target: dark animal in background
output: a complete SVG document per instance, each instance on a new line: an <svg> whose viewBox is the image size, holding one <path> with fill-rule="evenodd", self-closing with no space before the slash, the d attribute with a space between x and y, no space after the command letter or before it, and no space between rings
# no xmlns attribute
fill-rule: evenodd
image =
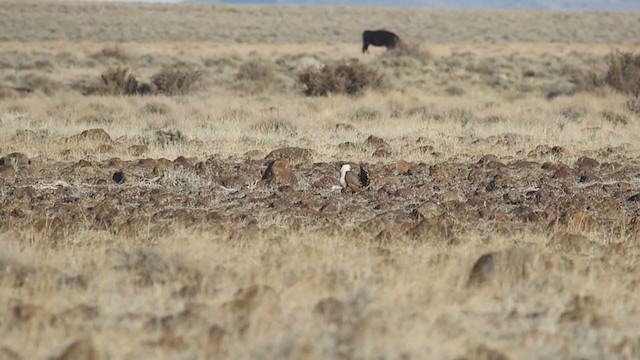
<svg viewBox="0 0 640 360"><path fill-rule="evenodd" d="M385 30L379 30L373 31L365 30L363 33L363 44L362 51L363 53L368 52L368 45L379 46L383 46L389 49L393 49L400 44L400 39L397 35L392 32Z"/></svg>

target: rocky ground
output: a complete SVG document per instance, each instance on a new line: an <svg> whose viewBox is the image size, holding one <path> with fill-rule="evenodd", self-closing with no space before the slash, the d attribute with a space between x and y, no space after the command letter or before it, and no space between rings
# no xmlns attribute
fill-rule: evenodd
<svg viewBox="0 0 640 360"><path fill-rule="evenodd" d="M573 359L640 359L640 252L639 248L640 152L637 141L640 110L630 58L638 49L638 14L444 11L425 9L116 4L9 1L0 9L6 30L0 39L0 136L0 359ZM391 53L380 47L361 55L361 31L384 26L399 34L407 46ZM372 183L363 191L339 188L338 175L344 163L367 169ZM334 69L349 69L349 82ZM305 70L324 69L320 78Z"/></svg>
<svg viewBox="0 0 640 360"><path fill-rule="evenodd" d="M363 144L340 143L340 149L375 154L377 161L363 162L373 182L366 191L339 190L337 178L342 162L314 162L315 151L294 146L252 151L240 156L147 158L148 145L114 139L102 129L90 129L59 141L70 149L82 147L103 155L106 160L51 160L44 156L28 157L21 153L5 154L0 160L0 230L8 252L0 258L1 300L7 307L0 315L7 325L0 352L5 358L56 356L60 359L152 356L177 358L250 356L254 352L294 358L316 358L394 356L400 348L407 357L506 359L536 357L561 358L570 354L597 357L633 358L640 353L633 324L639 317L633 304L637 285L637 244L640 165L621 148L599 149L576 154L574 162L562 162L568 150L560 146L540 145L531 151L501 158L494 155L446 157L423 139L404 145L404 152L423 152L443 161L409 163L390 159L388 153L398 150L383 138L369 136ZM35 348L24 347L29 338L41 339ZM509 135L483 141L510 142ZM128 161L108 154L129 153ZM395 336L396 329L404 329L407 335Z"/></svg>
<svg viewBox="0 0 640 360"><path fill-rule="evenodd" d="M2 199L0 230L34 231L59 240L72 237L79 232L89 230L127 236L149 236L165 234L175 228L226 229L230 228L273 233L312 229L329 235L346 232L358 239L384 243L407 237L419 242L442 241L454 244L459 235L470 231L486 235L497 232L509 234L524 227L546 234L563 233L552 239L552 246L575 247L608 245L601 239L594 241L571 232L599 231L624 237L637 234L640 165L619 156L622 149L601 149L567 164L547 160L566 151L563 147L542 145L522 157L502 159L490 154L465 162L448 160L431 164L385 161L384 154L390 147L384 139L371 136L365 142L366 151L382 154L379 162L362 164L370 173L373 182L367 191L336 190L341 162L314 163L312 150L294 147L276 148L265 156L260 150L225 159L215 155L205 158L150 159L144 156L146 145L128 145L128 151L140 153L136 159L126 161L116 157L101 161L49 161L17 153L7 154L1 159ZM108 151L117 145L103 129L90 129L65 141L95 143L96 151ZM417 152L438 153L434 148L419 142L410 146ZM344 142L340 147L356 146Z"/></svg>

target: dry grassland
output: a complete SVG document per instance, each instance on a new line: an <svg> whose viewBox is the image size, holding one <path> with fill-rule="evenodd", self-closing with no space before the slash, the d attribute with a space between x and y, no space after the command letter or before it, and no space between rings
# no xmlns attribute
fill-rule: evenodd
<svg viewBox="0 0 640 360"><path fill-rule="evenodd" d="M640 359L640 180L640 102L594 80L607 72L612 51L639 51L640 14L515 12L196 5L143 5L2 1L0 5L0 332L0 359L198 359L202 358L383 359ZM357 96L305 97L298 73L344 62L374 69L385 81ZM200 76L186 95L97 95L108 67L128 68L141 85L176 64ZM410 44L408 51L360 53L360 31L378 27L391 28ZM363 162L373 178L370 191L332 191L341 164ZM279 149L286 160L283 171L261 181L271 151ZM118 170L126 176L121 185L111 178Z"/></svg>

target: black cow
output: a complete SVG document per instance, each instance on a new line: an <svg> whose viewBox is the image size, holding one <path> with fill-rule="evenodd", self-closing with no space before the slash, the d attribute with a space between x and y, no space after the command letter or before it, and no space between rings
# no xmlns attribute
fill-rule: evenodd
<svg viewBox="0 0 640 360"><path fill-rule="evenodd" d="M385 30L379 30L373 31L365 30L363 33L363 44L362 51L363 53L368 52L368 45L379 46L384 46L388 49L393 49L400 43L400 39L397 35L392 32Z"/></svg>

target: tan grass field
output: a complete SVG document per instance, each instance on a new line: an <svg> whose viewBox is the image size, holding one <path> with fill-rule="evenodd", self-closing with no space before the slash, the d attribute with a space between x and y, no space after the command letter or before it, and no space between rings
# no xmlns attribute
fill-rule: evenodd
<svg viewBox="0 0 640 360"><path fill-rule="evenodd" d="M640 241L640 144L640 102L591 79L605 75L614 51L638 52L640 13L564 13L327 7L105 4L33 1L0 1L0 232L0 359L353 359L640 359ZM100 76L110 67L126 68L142 83L175 64L201 75L187 95L85 95L101 86ZM313 67L321 69L336 63L359 64L380 74L384 81L360 95L305 96L297 75ZM362 29L391 28L410 46L409 50L360 54ZM333 191L341 164L365 164L373 180L366 192ZM305 148L286 158L296 183L260 180L270 152L285 147ZM122 185L112 181L113 173L122 170L127 179ZM103 128L96 136L81 135L85 129Z"/></svg>

